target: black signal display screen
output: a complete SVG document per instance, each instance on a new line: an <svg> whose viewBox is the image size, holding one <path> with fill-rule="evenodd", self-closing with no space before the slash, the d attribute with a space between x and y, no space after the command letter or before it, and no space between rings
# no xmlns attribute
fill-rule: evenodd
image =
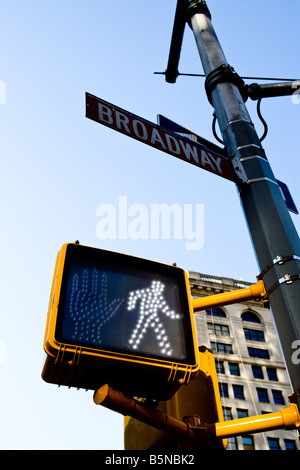
<svg viewBox="0 0 300 470"><path fill-rule="evenodd" d="M58 322L56 334L58 340L72 344L76 344L102 350L111 350L136 356L151 357L184 363L190 363L194 354L193 350L189 308L183 271L174 267L121 254L70 244L67 249L58 313Z"/></svg>

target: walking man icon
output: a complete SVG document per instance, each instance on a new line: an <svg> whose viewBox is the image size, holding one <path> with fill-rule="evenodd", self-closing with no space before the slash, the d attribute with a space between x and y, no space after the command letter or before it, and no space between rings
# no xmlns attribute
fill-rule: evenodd
<svg viewBox="0 0 300 470"><path fill-rule="evenodd" d="M162 321L159 317L158 312L160 311L165 315L173 320L180 319L181 315L170 309L163 295L165 285L159 281L152 281L151 286L144 289L140 289L130 292L127 305L127 310L135 310L138 300L140 300L139 309L139 315L138 320L129 340L129 343L133 349L137 349L148 329L153 329L160 349L160 353L169 356L173 354L173 349Z"/></svg>

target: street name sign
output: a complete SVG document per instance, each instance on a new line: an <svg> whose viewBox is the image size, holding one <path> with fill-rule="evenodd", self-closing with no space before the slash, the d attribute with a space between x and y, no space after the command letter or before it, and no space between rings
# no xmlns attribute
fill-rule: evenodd
<svg viewBox="0 0 300 470"><path fill-rule="evenodd" d="M177 134L114 105L86 92L86 117L130 137L171 155L231 181L236 182L237 179L230 162L224 155L199 143Z"/></svg>
<svg viewBox="0 0 300 470"><path fill-rule="evenodd" d="M227 153L226 149L219 146L203 138L186 128L164 116L158 113L157 118L157 124L166 130L171 131L181 136L198 143L221 155L222 155L228 159Z"/></svg>
<svg viewBox="0 0 300 470"><path fill-rule="evenodd" d="M284 182L277 180L277 182L281 191L286 204L289 211L293 213L298 215L299 213L295 203L292 197L288 187Z"/></svg>

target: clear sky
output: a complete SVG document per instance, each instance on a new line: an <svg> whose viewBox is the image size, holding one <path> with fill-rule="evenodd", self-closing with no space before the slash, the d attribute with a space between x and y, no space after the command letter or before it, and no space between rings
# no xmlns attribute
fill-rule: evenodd
<svg viewBox="0 0 300 470"><path fill-rule="evenodd" d="M40 377L44 358L43 339L50 291L56 256L63 243L78 240L83 244L179 265L185 269L255 282L258 269L236 188L233 183L113 131L85 118L85 91L154 122L157 114L162 114L216 143L211 130L213 109L207 101L203 78L179 77L175 85L167 84L162 76L153 74L166 69L176 4L175 0L121 1L83 0L6 0L1 4L0 26L1 214L0 378L0 449L123 449L123 417L93 404L92 393L46 384ZM300 4L298 0L208 0L213 23L229 62L241 76L300 78L299 55L299 26ZM153 204L202 206L204 213L200 228L204 241L197 250L187 249L186 238L175 239L172 229L169 239L147 237L136 240L131 231L121 239L117 232L115 239L100 239L97 229L103 204L109 204L119 215L121 195L133 211L136 203L150 213ZM276 177L286 183L300 209L299 105L296 97L269 98L262 102L262 112L270 131L263 144ZM186 26L180 64L180 72L203 73L192 31ZM260 136L264 130L256 114L256 104L250 101L247 106ZM291 215L298 230L300 226L300 216Z"/></svg>

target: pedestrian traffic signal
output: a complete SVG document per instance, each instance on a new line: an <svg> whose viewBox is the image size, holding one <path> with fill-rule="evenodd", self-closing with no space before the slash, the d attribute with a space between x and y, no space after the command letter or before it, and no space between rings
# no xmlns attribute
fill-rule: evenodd
<svg viewBox="0 0 300 470"><path fill-rule="evenodd" d="M195 450L203 448L210 449L222 450L226 449L227 443L227 439L217 439L214 430L215 423L224 422L223 413L214 358L212 351L203 346L199 347L200 370L196 377L191 380L186 386L180 388L176 394L168 401L160 402L155 404L157 410L172 418L175 418L180 421L184 421L197 429L198 441L194 440L188 441L171 432L162 431L129 416L125 416L124 442L125 450L165 450L174 451ZM152 403L143 399L145 407L149 407L149 414L151 414L151 407Z"/></svg>
<svg viewBox="0 0 300 470"><path fill-rule="evenodd" d="M130 395L154 398L163 400L171 397L183 384L188 382L199 370L198 350L191 297L187 273L179 268L126 255L74 244L65 244L58 253L50 300L44 344L47 356L42 374L44 380L51 383L95 390L106 383Z"/></svg>

